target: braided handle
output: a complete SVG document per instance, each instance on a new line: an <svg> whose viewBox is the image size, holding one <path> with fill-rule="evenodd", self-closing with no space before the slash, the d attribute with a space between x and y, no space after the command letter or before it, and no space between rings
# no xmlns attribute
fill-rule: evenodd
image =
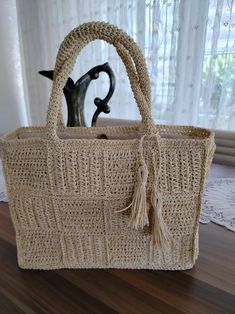
<svg viewBox="0 0 235 314"><path fill-rule="evenodd" d="M52 90L47 115L47 134L48 138L54 140L58 139L56 132L59 118L61 121L61 101L63 89L64 86L68 77L72 71L77 56L84 46L95 39L101 39L111 44L115 47L125 66L129 77L132 90L142 118L143 127L145 134L151 134L153 130L153 123L151 115L150 94L150 85L146 65L141 51L137 44L125 33L116 27L104 22L93 22L89 23L86 23L76 28L67 35L61 45L58 52L54 72L54 77Z"/></svg>

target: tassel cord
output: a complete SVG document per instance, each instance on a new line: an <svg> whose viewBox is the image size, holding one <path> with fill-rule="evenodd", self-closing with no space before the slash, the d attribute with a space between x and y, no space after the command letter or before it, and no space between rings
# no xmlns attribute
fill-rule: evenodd
<svg viewBox="0 0 235 314"><path fill-rule="evenodd" d="M153 179L151 194L151 199L150 199L153 210L153 221L152 240L155 245L160 248L168 248L171 241L171 235L165 222L162 215L162 200L161 193L159 189L159 185L161 166L161 159L160 134L156 134L152 136L156 139L158 154L158 161L157 156L154 152L152 156L153 173L154 181ZM138 174L137 181L134 192L132 201L126 208L116 211L116 213L124 212L130 208L131 212L129 219L129 225L134 227L135 229L142 228L149 225L148 209L147 200L147 195L146 191L148 175L148 168L145 161L144 157L143 148L143 142L146 135L141 137L139 144L139 151L140 165L138 169Z"/></svg>
<svg viewBox="0 0 235 314"><path fill-rule="evenodd" d="M153 162L152 160L154 179L151 194L151 204L153 208L153 223L152 240L154 244L158 247L163 249L169 247L171 240L171 235L165 222L162 215L162 205L163 207L161 193L159 189L159 184L161 167L161 163L162 159L161 156L160 139L157 137L160 135L155 136L158 148L158 167L156 170L157 161L156 154L153 155Z"/></svg>
<svg viewBox="0 0 235 314"><path fill-rule="evenodd" d="M148 168L145 162L143 152L143 141L146 135L143 135L140 140L139 145L139 153L140 165L138 169L138 174L137 181L134 192L132 201L126 208L116 211L116 213L119 213L131 208L131 212L129 220L129 225L132 226L136 229L141 228L143 229L144 227L149 225L148 210L147 201L146 188L148 176Z"/></svg>

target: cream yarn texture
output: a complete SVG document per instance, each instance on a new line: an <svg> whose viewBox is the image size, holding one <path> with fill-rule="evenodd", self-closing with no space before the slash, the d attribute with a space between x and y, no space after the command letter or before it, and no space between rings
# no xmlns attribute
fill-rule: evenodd
<svg viewBox="0 0 235 314"><path fill-rule="evenodd" d="M70 268L134 268L157 269L188 269L193 266L198 255L198 226L204 184L215 148L213 131L195 127L154 125L151 115L151 98L149 78L143 56L139 48L127 34L112 25L101 22L91 22L80 26L69 33L60 46L55 65L55 74L45 127L30 127L20 128L2 138L3 164L11 215L15 227L19 264L20 268L43 269ZM95 39L101 39L115 46L126 67L135 99L142 117L141 126L129 126L82 128L67 128L63 125L61 111L61 100L63 87L73 68L77 56L85 45ZM107 134L108 140L96 138L103 133Z"/></svg>

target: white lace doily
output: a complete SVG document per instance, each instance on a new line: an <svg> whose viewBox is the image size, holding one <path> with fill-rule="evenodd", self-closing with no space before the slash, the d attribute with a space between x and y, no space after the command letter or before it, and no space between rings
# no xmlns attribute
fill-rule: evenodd
<svg viewBox="0 0 235 314"><path fill-rule="evenodd" d="M7 196L5 183L3 173L2 162L0 158L0 201L7 202Z"/></svg>
<svg viewBox="0 0 235 314"><path fill-rule="evenodd" d="M235 178L221 178L208 181L205 186L203 200L202 211L200 219L200 223L208 223L211 221L217 224L224 226L231 231L235 232Z"/></svg>
<svg viewBox="0 0 235 314"><path fill-rule="evenodd" d="M208 181L205 186L203 200L202 210L200 218L200 223L206 224L211 221L217 224L224 226L231 231L235 232L235 179L230 178L226 178L222 179L221 178ZM7 196L1 160L0 161L0 201L7 202Z"/></svg>

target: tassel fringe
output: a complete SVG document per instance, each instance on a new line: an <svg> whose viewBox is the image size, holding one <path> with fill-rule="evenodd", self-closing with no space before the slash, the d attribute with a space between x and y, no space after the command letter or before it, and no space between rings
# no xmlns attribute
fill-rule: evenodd
<svg viewBox="0 0 235 314"><path fill-rule="evenodd" d="M130 205L123 209L116 211L118 213L125 211L131 207L131 212L129 221L129 225L133 226L135 229L142 228L149 225L148 211L146 189L148 174L148 168L145 162L143 152L143 142L145 135L141 138L139 145L140 161L140 166L138 170L138 176L136 188L133 195L133 199ZM152 240L154 244L158 247L162 249L169 247L171 242L171 235L165 222L162 216L162 200L161 195L157 192L157 188L159 179L160 165L161 159L159 141L159 136L157 135L155 136L158 147L159 157L159 163L156 159L156 156L154 156L153 161L153 166L154 180L152 189L151 202L153 209L154 214L153 221ZM158 169L155 168L158 163Z"/></svg>
<svg viewBox="0 0 235 314"><path fill-rule="evenodd" d="M149 225L148 213L147 202L146 191L146 187L148 175L148 169L145 163L139 167L138 172L138 179L137 183L136 188L133 195L133 199L130 205L123 209L115 211L118 213L125 211L130 208L131 208L131 214L129 220L129 225L134 227L135 229L142 228Z"/></svg>
<svg viewBox="0 0 235 314"><path fill-rule="evenodd" d="M142 228L149 225L148 213L147 202L146 192L146 188L148 173L148 169L146 165L146 164L139 166L138 173L138 180L135 192L134 191L133 199L131 205L131 212L129 224L135 228L135 229L140 228Z"/></svg>
<svg viewBox="0 0 235 314"><path fill-rule="evenodd" d="M153 243L158 247L164 249L169 248L171 240L171 235L166 224L165 224L164 220L162 216L162 199L160 195L157 196L155 190L152 194L151 201L154 213L154 222L152 236Z"/></svg>

